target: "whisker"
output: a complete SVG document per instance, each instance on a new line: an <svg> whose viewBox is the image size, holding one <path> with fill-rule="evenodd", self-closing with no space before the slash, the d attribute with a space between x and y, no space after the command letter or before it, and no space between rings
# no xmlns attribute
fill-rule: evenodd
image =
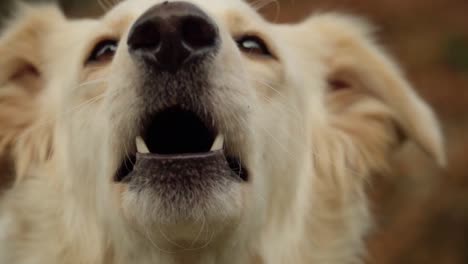
<svg viewBox="0 0 468 264"><path fill-rule="evenodd" d="M193 247L198 240L199 238L200 240L200 238L203 233L205 226L206 222L205 218L203 214L200 214L199 220L200 219L202 219L202 225L199 232L196 237L192 242L190 248L194 248Z"/></svg>
<svg viewBox="0 0 468 264"><path fill-rule="evenodd" d="M158 230L161 235L162 235L165 240L174 246L175 246L183 250L187 250L187 248L181 245L180 245L174 241L169 238L163 231L159 225L156 226L158 226ZM175 250L174 254L176 252Z"/></svg>
<svg viewBox="0 0 468 264"><path fill-rule="evenodd" d="M95 79L97 80L92 80L81 83L78 86L77 85L75 89L78 88L89 85L94 84L104 83L108 80L104 79Z"/></svg>
<svg viewBox="0 0 468 264"><path fill-rule="evenodd" d="M276 108L283 110L292 114L292 117L297 120L300 124L303 124L304 122L303 118L301 117L300 110L296 107L294 105L290 106L283 103L279 104L274 104L274 101L266 96L261 94L257 94L260 96L265 100L267 101ZM258 79L250 77L252 78L249 79L273 91L281 97L286 100L288 99L285 95L271 85ZM242 79L237 77L233 77L238 80L236 81L241 81ZM301 127L304 129L302 126Z"/></svg>
<svg viewBox="0 0 468 264"><path fill-rule="evenodd" d="M271 106L278 111L286 111L292 114L301 129L299 132L302 133L308 133L305 130L305 124L306 120L301 116L299 111L297 108L293 110L286 105L282 102L278 100L278 104L273 104L272 99L260 94L260 96L270 103L270 107ZM342 165L338 165L317 153L315 149L312 149L311 152L314 158L323 163L336 169L341 167L339 166L345 166L348 173L358 177L362 175L362 173L352 168L346 164ZM274 144L278 145L281 149L283 151L289 156L293 155L286 146L279 141L267 128L260 126L259 128L267 134L272 139ZM302 142L298 139L292 138L288 138L293 142L295 146L301 146ZM246 125L243 127L248 130L252 133L257 133L250 126ZM276 89L274 89L279 95L285 98L283 94ZM233 118L238 118L236 114L232 114ZM254 108L258 108L260 106L251 106ZM236 121L240 124L243 122ZM239 77L237 81L241 80ZM272 89L274 87L268 86Z"/></svg>
<svg viewBox="0 0 468 264"><path fill-rule="evenodd" d="M144 237L148 239L153 246L158 250L162 252L170 254L174 254L177 253L177 252L166 250L157 245L151 238L150 232L148 230L146 226L147 225L142 225L145 233L144 236Z"/></svg>
<svg viewBox="0 0 468 264"><path fill-rule="evenodd" d="M213 230L210 237L205 244L201 246L198 248L192 249L195 250L200 250L206 248L210 245L214 238L215 232L214 230Z"/></svg>

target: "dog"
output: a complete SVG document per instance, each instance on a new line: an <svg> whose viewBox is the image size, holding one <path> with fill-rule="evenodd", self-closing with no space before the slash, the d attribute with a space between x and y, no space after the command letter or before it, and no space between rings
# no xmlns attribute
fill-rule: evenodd
<svg viewBox="0 0 468 264"><path fill-rule="evenodd" d="M391 157L403 142L413 141L441 165L445 164L443 136L436 118L428 105L417 95L396 64L374 40L373 28L362 19L338 13L316 14L297 24L278 25L267 22L248 4L240 0L219 1L199 0L175 1L133 0L119 3L99 19L69 20L52 7L46 7L54 15L44 15L44 9L30 8L11 24L0 40L2 50L14 46L8 42L12 35L35 32L41 39L31 52L44 59L40 70L44 75L36 94L3 117L9 121L2 124L2 136L18 129L12 123L27 107L33 116L9 144L13 154L16 184L5 193L0 202L0 263L26 264L91 263L198 263L251 264L300 263L361 263L365 257L364 239L372 225L365 188L372 174L389 169ZM18 73L16 64L9 61L8 69Z"/></svg>

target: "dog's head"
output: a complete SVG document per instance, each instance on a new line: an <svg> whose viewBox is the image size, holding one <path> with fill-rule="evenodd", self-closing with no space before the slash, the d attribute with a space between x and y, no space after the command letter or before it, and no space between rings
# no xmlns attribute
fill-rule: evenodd
<svg viewBox="0 0 468 264"><path fill-rule="evenodd" d="M362 195L363 179L371 172L382 168L395 147L406 137L413 140L443 164L442 142L438 126L430 110L411 89L397 68L373 42L367 26L358 20L338 15L317 15L297 25L275 25L267 22L245 3L239 0L222 1L192 0L185 2L136 0L121 3L100 20L67 22L69 30L52 36L47 47L49 55L55 53L53 62L45 66L50 78L39 103L47 120L53 120L51 153L46 172L56 174L66 193L68 208L83 208L67 220L79 226L101 224L120 250L137 247L142 251L156 243L162 250L148 255L187 249L218 252L220 260L226 256L215 250L243 247L246 255L252 253L253 244L260 248L268 244L273 255L285 252L307 240L321 239L307 226L327 226L324 209L346 222L357 221L346 218L343 205ZM365 201L360 198L354 201L364 206ZM275 240L273 233L285 236Z"/></svg>

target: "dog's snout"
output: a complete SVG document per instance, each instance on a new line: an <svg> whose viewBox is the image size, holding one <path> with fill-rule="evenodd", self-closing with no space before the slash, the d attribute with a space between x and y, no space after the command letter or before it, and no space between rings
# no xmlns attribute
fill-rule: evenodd
<svg viewBox="0 0 468 264"><path fill-rule="evenodd" d="M133 26L128 37L128 45L130 54L139 59L143 59L146 63L156 67L160 70L164 71L175 72L190 61L203 58L207 55L215 53L219 45L219 36L217 26L207 14L195 5L185 2L164 2L164 3L156 5L151 8L140 17Z"/></svg>

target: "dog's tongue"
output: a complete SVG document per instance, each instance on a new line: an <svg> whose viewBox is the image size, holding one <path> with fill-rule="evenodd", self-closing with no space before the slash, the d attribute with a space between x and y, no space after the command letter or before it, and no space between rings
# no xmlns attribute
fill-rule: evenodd
<svg viewBox="0 0 468 264"><path fill-rule="evenodd" d="M232 177L232 172L224 154L222 150L218 150L205 153L195 154L171 155L164 155L149 153L137 153L134 168L132 174L137 177L146 181L170 182L176 179L193 178L203 177L206 178L225 176Z"/></svg>

